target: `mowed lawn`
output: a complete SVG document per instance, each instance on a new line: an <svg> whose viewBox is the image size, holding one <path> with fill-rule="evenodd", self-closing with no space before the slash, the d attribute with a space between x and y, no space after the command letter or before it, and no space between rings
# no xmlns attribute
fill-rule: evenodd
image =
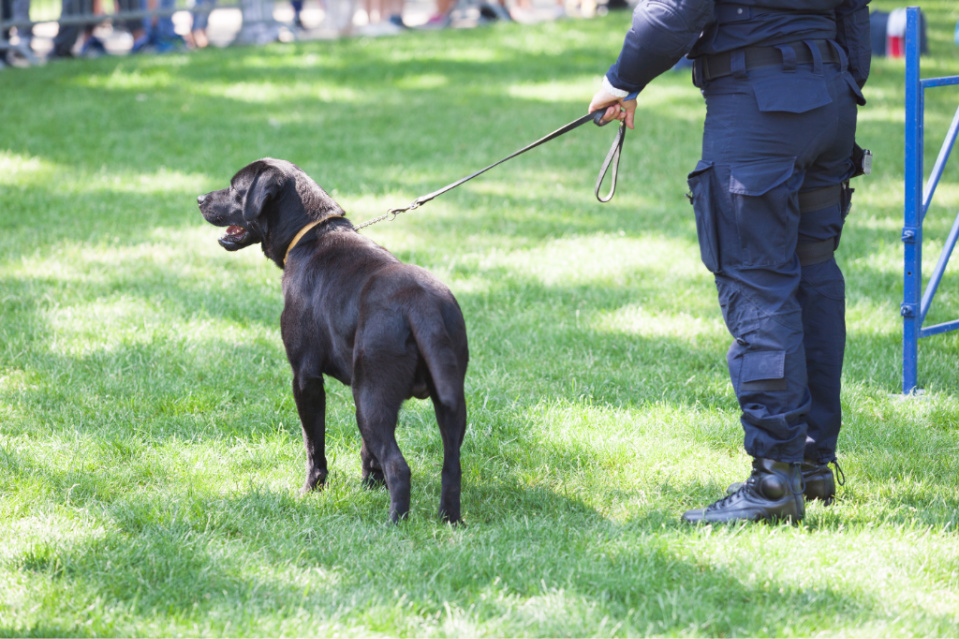
<svg viewBox="0 0 959 639"><path fill-rule="evenodd" d="M840 460L847 481L834 505L811 504L802 524L684 527L680 513L716 499L750 467L723 357L729 344L709 274L702 266L684 180L698 158L704 106L686 71L662 76L642 94L637 127L627 135L617 196L604 206L592 197L594 178L615 131L586 126L504 165L408 214L361 231L405 260L431 270L454 290L466 317L472 356L467 381L469 427L464 445L463 527L445 526L437 516L441 444L429 401L410 400L402 413L397 437L414 474L410 520L388 525L388 493L361 487L358 435L350 389L329 380L327 447L331 473L326 490L298 499L305 459L279 328L281 272L255 247L227 254L196 208L196 195L224 187L237 169L264 155L292 160L312 175L359 224L481 168L581 115L628 29L628 13L600 18L229 49L167 55L80 60L0 73L0 636L882 636L955 637L959 623L959 334L936 335L920 344L920 397L901 396L904 61L876 59L860 121L860 143L876 152L874 175L860 178L838 258L848 280L848 334ZM931 55L923 59L924 76L959 75L954 0L925 0ZM925 223L927 270L937 258L959 207L959 169L949 167ZM959 103L959 89L941 89L928 95L926 166L931 166ZM951 266L927 322L959 318L959 273Z"/></svg>

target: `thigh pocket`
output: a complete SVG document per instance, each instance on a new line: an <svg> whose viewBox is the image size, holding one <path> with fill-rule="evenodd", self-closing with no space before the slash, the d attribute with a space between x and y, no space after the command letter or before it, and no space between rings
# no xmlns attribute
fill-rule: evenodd
<svg viewBox="0 0 959 639"><path fill-rule="evenodd" d="M693 172L689 173L687 182L690 190L690 199L694 209L697 232L702 261L709 271L716 273L720 271L720 260L717 217L720 213L720 206L716 200L720 193L715 175L714 165L710 162L700 161Z"/></svg>
<svg viewBox="0 0 959 639"><path fill-rule="evenodd" d="M740 242L740 248L735 260L747 266L761 266L780 265L788 261L794 252L798 235L799 215L797 193L804 176L795 169L796 158L789 157L776 160L767 160L738 163L731 166L728 186Z"/></svg>

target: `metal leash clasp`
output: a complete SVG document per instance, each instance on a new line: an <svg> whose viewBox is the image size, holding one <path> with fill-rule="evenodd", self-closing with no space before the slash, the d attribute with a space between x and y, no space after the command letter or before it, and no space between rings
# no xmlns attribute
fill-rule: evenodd
<svg viewBox="0 0 959 639"><path fill-rule="evenodd" d="M392 208L388 210L387 215L389 216L388 221L393 221L399 214L415 210L422 204L418 199L411 202L408 206L401 208Z"/></svg>
<svg viewBox="0 0 959 639"><path fill-rule="evenodd" d="M353 226L355 230L359 230L385 220L389 221L393 221L399 214L410 210L410 206L405 208L394 208L388 209L387 213L384 214L358 225Z"/></svg>

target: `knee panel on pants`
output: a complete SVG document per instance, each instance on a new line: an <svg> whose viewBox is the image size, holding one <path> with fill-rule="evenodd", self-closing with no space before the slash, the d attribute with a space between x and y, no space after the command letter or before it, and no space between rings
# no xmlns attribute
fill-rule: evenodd
<svg viewBox="0 0 959 639"><path fill-rule="evenodd" d="M743 353L740 360L739 382L737 390L743 394L759 392L782 391L786 390L785 369L786 352L781 351L753 351Z"/></svg>

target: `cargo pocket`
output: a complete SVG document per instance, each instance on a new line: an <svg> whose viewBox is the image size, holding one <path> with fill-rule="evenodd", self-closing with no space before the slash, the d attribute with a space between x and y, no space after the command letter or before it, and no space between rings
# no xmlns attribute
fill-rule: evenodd
<svg viewBox="0 0 959 639"><path fill-rule="evenodd" d="M781 391L786 389L786 381L784 377L785 351L751 351L743 354L740 378L740 391L747 392Z"/></svg>
<svg viewBox="0 0 959 639"><path fill-rule="evenodd" d="M746 266L777 266L794 253L800 218L796 201L793 196L797 193L804 175L796 171L795 158L789 157L773 161L766 160L735 164L730 167L730 175L727 187L730 194L738 234L741 245L737 260Z"/></svg>
<svg viewBox="0 0 959 639"><path fill-rule="evenodd" d="M687 182L690 190L690 199L694 209L698 240L700 248L702 262L710 272L716 273L720 270L719 247L716 218L719 213L714 201L714 196L717 191L715 183L714 168L711 162L700 161L693 172L689 173Z"/></svg>

